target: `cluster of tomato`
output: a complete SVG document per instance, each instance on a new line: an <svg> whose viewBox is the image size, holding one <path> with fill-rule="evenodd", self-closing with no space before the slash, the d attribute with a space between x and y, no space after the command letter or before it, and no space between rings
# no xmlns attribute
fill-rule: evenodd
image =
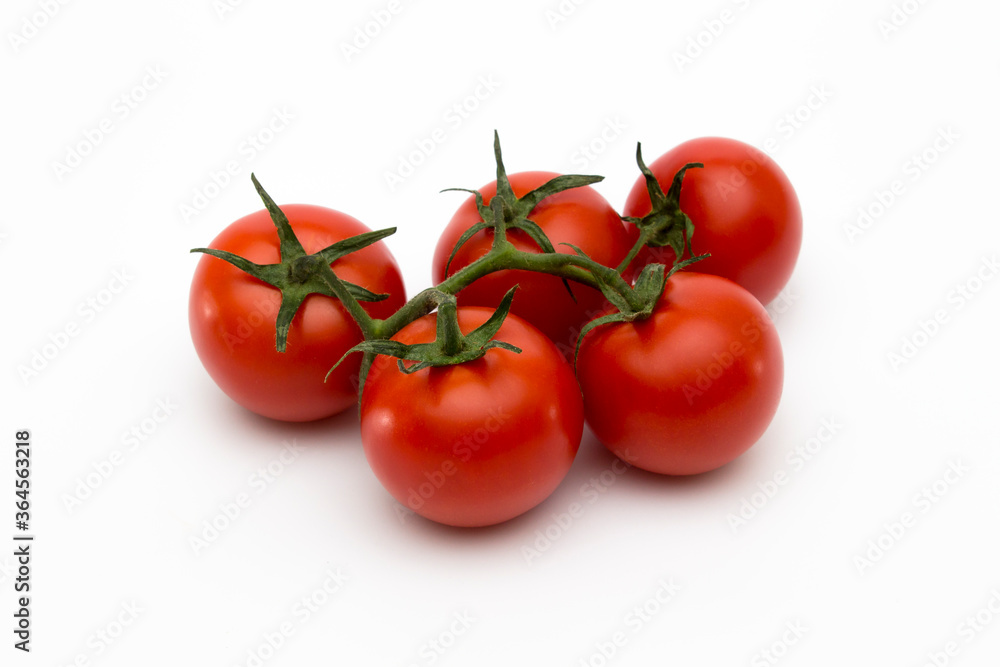
<svg viewBox="0 0 1000 667"><path fill-rule="evenodd" d="M456 290L458 327L467 335L489 322L513 285L519 287L494 339L505 343L463 363L414 368L385 356L344 356L363 340L362 329L343 302L314 284L291 290L274 287L300 267L288 261L291 255L322 257L339 280L374 298L358 301L369 317L385 321L407 305L399 269L384 242L371 240L342 254L320 252L370 232L361 222L335 210L307 205L272 206L231 223L216 239L196 269L190 296L190 324L195 347L208 372L223 391L251 411L278 420L305 421L331 417L360 401L361 438L366 456L378 479L399 502L431 520L458 526L484 526L508 520L542 503L564 478L580 446L585 418L597 439L628 464L666 475L691 475L715 469L740 455L760 438L776 412L784 378L780 343L764 307L784 287L794 267L801 243L801 211L791 183L772 159L750 146L730 139L702 138L681 144L652 163L635 184L620 216L594 188L576 185L541 199L528 215L559 253L575 253L619 272L630 286L647 264L676 265L685 246L655 238L655 217L682 212L694 229L683 234L688 248L710 255L689 269L670 274L644 314L616 318L614 299L590 286L566 282L565 276L512 265L485 274ZM435 284L456 276L492 251L496 228L483 228L483 210L497 194L497 180L467 199L441 234L432 264ZM433 343L440 333L441 310L406 321L390 338L411 350ZM501 184L521 198L558 176L545 171L502 175ZM526 253L544 253L533 236L513 228L505 233L513 247ZM294 235L276 224L283 213Z"/></svg>

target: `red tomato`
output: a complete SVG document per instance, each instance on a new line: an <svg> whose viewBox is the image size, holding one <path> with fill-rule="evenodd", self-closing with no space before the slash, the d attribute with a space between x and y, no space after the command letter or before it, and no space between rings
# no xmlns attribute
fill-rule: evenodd
<svg viewBox="0 0 1000 667"><path fill-rule="evenodd" d="M712 275L683 272L672 276L650 318L632 323L607 324L593 329L583 341L576 370L583 390L587 420L597 438L617 456L647 471L673 475L695 474L715 469L736 458L759 439L776 413L783 382L783 360L779 339L765 310L750 293L729 280Z"/></svg>
<svg viewBox="0 0 1000 667"><path fill-rule="evenodd" d="M702 162L705 168L687 170L680 194L680 209L691 218L695 228L691 241L693 254L711 253L711 257L698 263L695 270L729 278L754 294L765 305L775 298L788 281L798 257L802 236L802 217L798 199L786 175L770 157L752 146L727 138L701 138L685 142L664 154L649 166L664 191L668 191L677 171L687 163ZM651 210L644 177L639 176L627 199L624 216L641 218ZM672 266L675 254L670 247L643 249L633 267L638 268L653 261ZM636 227L629 225L634 238L639 237Z"/></svg>
<svg viewBox="0 0 1000 667"><path fill-rule="evenodd" d="M519 289L511 311L542 330L559 348L566 358L571 359L581 327L604 308L605 300L601 292L576 283L571 283L576 303L567 291L559 278L545 274L519 270L504 270L485 276L457 294L459 305L470 305L496 307L508 290L516 284ZM557 252L573 252L564 243L576 245L596 261L607 266L616 267L632 247L623 222L605 199L591 187L578 187L547 197L534 208L530 217L546 234ZM466 230L482 221L473 196L461 205L439 239L433 261L433 279L436 284L444 280L447 261L457 241ZM494 232L485 229L469 239L456 254L447 275L451 275L489 252ZM521 197L558 175L550 172L523 172L508 176L514 193ZM508 237L518 249L530 252L540 252L538 246L521 230L512 230ZM487 206L496 192L496 181L479 189Z"/></svg>
<svg viewBox="0 0 1000 667"><path fill-rule="evenodd" d="M482 358L463 364L422 369L409 376L399 371L393 359L378 357L364 389L361 402L361 436L366 456L376 476L394 498L420 515L440 523L465 527L493 525L515 517L540 504L553 492L568 471L578 449L584 428L582 398L571 367L542 333L519 317L508 315L495 339L522 348L521 354L502 349L489 349ZM432 342L436 332L436 314L427 315L404 328L393 339L409 344ZM488 308L459 307L459 328L466 334L485 322L494 312Z"/></svg>
<svg viewBox="0 0 1000 667"><path fill-rule="evenodd" d="M280 290L241 271L224 260L205 255L199 261L190 291L189 320L195 348L208 373L223 391L243 407L263 416L288 421L311 421L339 413L356 402L359 355L347 360L324 381L324 376L346 351L362 340L361 332L337 299L318 294L308 296L296 314L289 331L286 352L278 353L275 348L275 320L281 300ZM391 294L385 301L362 304L373 317L385 318L404 304L405 294L399 268L385 244L380 242L339 259L332 265L339 277L375 292ZM355 218L328 208L308 205L281 206L306 253L313 253L346 238L371 231ZM236 220L215 239L209 247L232 252L258 264L274 264L280 260L278 232L265 209Z"/></svg>

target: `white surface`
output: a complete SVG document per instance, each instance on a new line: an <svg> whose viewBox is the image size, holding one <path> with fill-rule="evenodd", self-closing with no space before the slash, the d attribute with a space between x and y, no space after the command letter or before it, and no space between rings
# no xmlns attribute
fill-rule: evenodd
<svg viewBox="0 0 1000 667"><path fill-rule="evenodd" d="M4 214L0 220L4 357L0 433L9 446L18 427L34 432L34 651L27 656L11 648L11 549L0 549L4 665L137 665L242 665L286 621L294 632L263 665L769 665L924 664L955 641L948 665L994 665L1000 652L1000 464L996 418L1000 279L993 279L960 308L953 292L1000 250L996 208L998 128L996 2L902 2L916 13L886 39L878 26L893 13L893 2L582 2L553 29L546 15L560 3L401 2L389 25L348 63L340 45L389 3L243 2L220 18L211 0L151 4L110 0L66 4L16 52L9 39L44 3L16 0L4 4L2 61ZM589 435L564 485L537 511L492 530L453 532L414 518L403 523L364 461L353 414L305 427L271 423L243 412L214 387L192 350L186 323L187 290L196 261L186 250L207 243L231 220L261 207L248 178L252 169L279 202L309 202L341 209L376 227L400 225L390 243L412 293L428 284L432 243L462 197L439 189L480 186L492 179L492 129L501 131L508 168L604 173L597 189L619 208L636 176L634 142L642 140L649 160L687 138L717 133L757 144L776 139L774 154L797 188L805 215L805 242L784 311L776 316L787 360L786 395L762 442L734 464L698 479L674 480L630 471L600 494L583 488L614 461ZM253 502L210 547L196 556L188 540L241 492ZM447 140L392 192L383 174L440 126ZM851 243L844 228L898 178L905 189L885 214ZM59 180L52 165L107 117L112 129L81 165ZM71 322L81 329L38 376L22 382L17 369ZM912 360L895 370L888 356L940 309L948 319ZM72 513L63 498L116 449L124 462ZM734 531L727 518L780 470L789 478L747 524ZM188 222L179 210L232 159L239 175ZM681 72L673 56L726 9L732 22ZM878 562L861 569L855 559L908 511L915 521ZM13 528L12 451L0 457L0 535L6 545ZM530 565L522 553L576 501L585 511ZM303 450L261 494L249 477L277 457L289 438ZM159 399L177 406L139 448L127 451L122 435L153 415ZM949 127L959 137L916 179L906 163ZM308 618L293 606L322 587L331 568L350 579ZM833 419L837 431L800 470L787 457ZM104 290L122 268L129 284L91 319L78 305ZM270 123L277 109L294 117L253 157L243 143ZM166 73L125 118L118 98L142 83L148 67ZM95 636L133 602L142 612L108 647ZM935 503L916 496L947 473L952 461L969 468ZM452 109L491 77L498 86L459 124ZM780 124L817 90L830 93L793 133ZM593 161L576 154L610 123L625 126ZM669 603L655 602L662 580L681 586ZM994 599L981 632L963 624ZM626 643L604 662L599 648L618 634ZM783 656L773 664L759 652L773 646ZM647 621L629 614L651 599ZM451 647L439 655L426 643L437 638Z"/></svg>

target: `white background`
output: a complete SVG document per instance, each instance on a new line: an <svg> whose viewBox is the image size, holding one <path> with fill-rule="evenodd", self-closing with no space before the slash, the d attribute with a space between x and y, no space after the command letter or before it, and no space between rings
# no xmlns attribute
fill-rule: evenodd
<svg viewBox="0 0 1000 667"><path fill-rule="evenodd" d="M13 435L19 427L33 430L33 653L13 650L13 547L0 549L3 665L254 665L254 652L268 665L927 665L993 665L1000 654L1000 463L996 417L1000 284L988 262L1000 249L996 207L1000 6L989 2L909 2L889 34L892 1L654 3L633 1L545 2L401 2L388 25L348 59L343 49L388 1L357 3L248 0L221 12L211 0L147 3L105 0L63 4L10 0L2 11L3 214L0 220L3 332L0 536L13 534ZM346 211L373 227L400 226L390 243L412 293L428 285L432 244L462 198L441 188L479 186L493 179L492 129L501 131L508 168L604 174L597 188L618 209L637 175L633 154L640 139L650 160L688 137L723 134L762 146L767 139L801 197L806 235L798 267L775 313L788 368L782 404L768 432L751 451L725 469L693 479L670 479L634 471L614 477L611 457L588 434L564 485L536 511L494 529L456 532L413 517L403 523L363 459L354 412L312 426L274 423L249 415L218 391L197 361L186 326L187 290L197 259L187 253L260 204L248 178L253 169L279 203L310 202ZM253 502L197 555L189 540L242 492ZM439 126L446 139L394 190L385 177ZM302 451L261 494L249 480L294 438ZM72 510L65 500L118 450L122 463ZM68 174L56 167L105 121L110 130ZM209 185L230 160L240 173L221 189ZM861 206L877 214L861 233L848 234ZM285 622L294 632L273 652L265 642ZM555 518L576 501L584 512L562 529ZM136 426L150 435L131 451L122 436ZM811 441L816 453L802 465L787 457ZM328 597L321 588L337 572L348 581ZM162 424L151 421L160 400L175 405ZM275 109L293 119L267 137ZM37 375L23 372L43 350L49 353ZM117 270L128 278L119 294L107 292ZM323 600L306 619L301 598ZM271 139L259 150L247 148L250 135ZM88 314L87 299L104 299L101 312ZM905 340L920 346L901 364ZM679 588L661 603L663 581ZM786 483L760 492L782 471ZM601 473L615 482L595 493ZM197 192L210 195L191 216Z"/></svg>

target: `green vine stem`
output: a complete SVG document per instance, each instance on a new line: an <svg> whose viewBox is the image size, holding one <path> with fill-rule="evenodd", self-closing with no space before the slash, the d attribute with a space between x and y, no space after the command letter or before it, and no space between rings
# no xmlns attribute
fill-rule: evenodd
<svg viewBox="0 0 1000 667"><path fill-rule="evenodd" d="M342 283L339 287L329 284L351 314L360 313L357 317L363 333L367 330L366 338L389 339L408 324L435 310L438 305L438 293L456 295L463 289L485 276L498 271L516 269L544 273L571 280L604 292L610 287L633 312L640 312L646 308L640 297L616 270L601 264L585 256L560 253L534 253L518 250L511 244L502 245L498 244L490 252L451 276L438 285L424 290L413 297L391 316L383 320L371 318ZM340 283L331 269L328 278Z"/></svg>
<svg viewBox="0 0 1000 667"><path fill-rule="evenodd" d="M600 291L618 311L610 318L631 321L649 316L671 273L707 256L683 260L684 250L690 251L691 222L677 206L684 171L701 164L689 164L679 171L668 193L662 192L637 151L637 162L647 179L654 210L643 219L627 219L641 229L638 240L617 269L596 262L575 246L568 245L573 252L557 252L542 230L529 217L535 206L548 195L598 182L601 176L560 175L519 199L512 191L502 160L499 138L495 133L494 148L497 165L497 193L486 206L480 192L474 192L482 221L461 236L455 250L480 230L495 235L489 251L436 286L421 291L386 319L372 318L360 303L385 298L340 279L329 265L337 259L391 235L396 229L381 230L346 239L314 255L306 255L284 214L253 175L252 180L275 225L281 244L282 263L260 267L230 254L208 249L195 249L221 258L281 289L284 296L276 346L283 352L288 323L308 293L321 293L339 299L358 326L365 340L350 351L364 353L359 380L362 388L377 353L397 357L401 369L403 359L419 362L404 369L408 372L431 365L462 363L496 347L519 352L507 343L492 340L509 311L514 292L513 288L487 324L466 337L458 328L456 295L474 282L494 272L515 269L559 276L569 290L569 280ZM646 266L634 287L621 275L645 245L671 245L677 250L675 264L669 272L661 265ZM390 340L401 328L438 309L438 336L434 344L407 347ZM512 228L525 232L539 248L535 253L518 249L507 237ZM585 332L609 319L603 318L588 325Z"/></svg>

